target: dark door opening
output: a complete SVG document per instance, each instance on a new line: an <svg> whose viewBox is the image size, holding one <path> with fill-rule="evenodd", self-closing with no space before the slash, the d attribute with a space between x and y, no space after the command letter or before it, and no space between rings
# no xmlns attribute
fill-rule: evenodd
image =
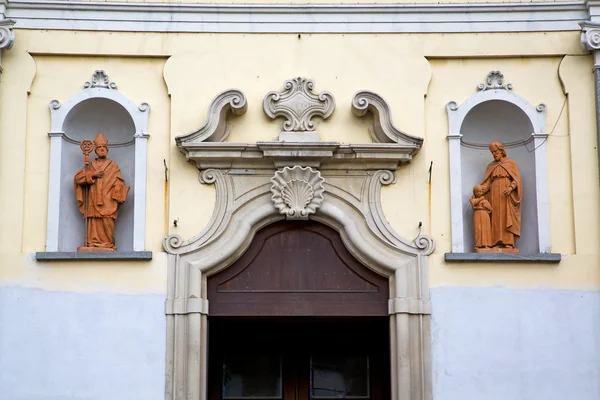
<svg viewBox="0 0 600 400"><path fill-rule="evenodd" d="M340 398L378 400L390 399L390 376L389 319L384 317L322 318L300 317L275 318L209 317L209 356L208 400L242 399L287 400L332 399Z"/></svg>

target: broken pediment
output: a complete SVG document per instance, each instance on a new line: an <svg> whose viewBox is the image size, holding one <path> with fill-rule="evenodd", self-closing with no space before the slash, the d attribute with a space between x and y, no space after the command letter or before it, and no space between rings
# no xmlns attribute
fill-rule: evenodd
<svg viewBox="0 0 600 400"><path fill-rule="evenodd" d="M247 98L240 89L231 89L218 94L210 103L207 121L201 128L189 134L176 137L177 145L190 161L194 161L199 169L216 168L282 168L286 166L308 166L324 169L370 169L387 169L396 170L401 164L409 162L422 146L423 139L404 133L392 124L389 106L382 97L372 91L358 91L352 102L352 112L359 117L372 112L374 123L370 129L373 143L359 144L344 144L337 142L320 142L312 117L319 116L324 119L331 115L335 107L334 97L330 92L312 93L314 82L305 78L296 78L285 82L285 92L268 92L263 103L265 113L271 117L284 116L283 131L278 141L247 143L225 142L231 126L227 122L231 114L242 115L247 111Z"/></svg>

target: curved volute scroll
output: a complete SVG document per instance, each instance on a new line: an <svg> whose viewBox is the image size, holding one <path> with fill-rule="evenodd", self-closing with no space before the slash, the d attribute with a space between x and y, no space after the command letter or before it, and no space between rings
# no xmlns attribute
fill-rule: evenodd
<svg viewBox="0 0 600 400"><path fill-rule="evenodd" d="M15 25L15 21L8 19L2 19L0 22L0 50L4 49L8 50L11 49L15 41L15 34L13 30L13 26Z"/></svg>
<svg viewBox="0 0 600 400"><path fill-rule="evenodd" d="M362 117L369 112L373 113L374 121L373 127L369 130L375 143L396 143L412 150L410 154L413 155L417 153L422 145L424 139L407 134L400 130L393 125L391 117L391 111L387 102L378 94L374 92L366 90L356 92L352 100L352 113L358 117Z"/></svg>
<svg viewBox="0 0 600 400"><path fill-rule="evenodd" d="M188 240L184 240L181 236L174 234L169 235L163 239L163 247L168 253L175 254L184 254L195 250L210 241L224 229L228 223L231 216L231 210L233 206L233 183L230 176L226 172L215 169L207 169L200 172L199 179L200 183L205 184L215 184L216 190L216 198L219 199L215 204L215 208L210 220L203 231Z"/></svg>
<svg viewBox="0 0 600 400"><path fill-rule="evenodd" d="M229 134L230 130L230 126L227 122L227 114L232 113L239 116L244 114L247 110L247 100L245 95L240 89L229 89L218 94L211 102L209 106L206 123L200 129L188 134L175 137L177 146L181 149L202 142L221 142L225 140Z"/></svg>
<svg viewBox="0 0 600 400"><path fill-rule="evenodd" d="M396 183L396 176L392 171L386 170L379 170L372 174L369 179L368 185L365 185L364 202L368 208L368 221L376 226L371 228L375 232L385 238L388 243L408 253L420 253L424 255L428 255L432 253L435 247L433 239L427 235L421 234L412 241L410 241L398 235L390 225L385 217L381 203L381 187Z"/></svg>

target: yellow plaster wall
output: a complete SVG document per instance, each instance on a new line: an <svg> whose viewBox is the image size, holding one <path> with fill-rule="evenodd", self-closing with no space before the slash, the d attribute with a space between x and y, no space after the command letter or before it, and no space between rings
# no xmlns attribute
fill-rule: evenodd
<svg viewBox="0 0 600 400"><path fill-rule="evenodd" d="M14 49L3 53L4 72L0 89L0 183L11 183L13 197L1 196L0 219L11 224L0 227L0 282L71 290L164 291L166 286L166 263L160 242L167 233L177 233L186 239L200 232L212 214L215 188L199 184L196 170L175 147L174 137L197 129L205 122L208 103L218 92L237 86L248 96L248 113L232 120L233 129L228 141L272 140L277 137L282 120L270 121L262 111L262 98L270 90L281 90L284 79L304 75L316 81L315 91L331 91L338 103L334 115L316 127L324 139L348 143L369 142L368 123L351 115L350 104L353 92L366 88L380 93L391 104L395 126L411 134L425 137L425 145L412 164L398 171L398 184L383 189L383 207L390 224L403 236L412 240L418 233L417 224L423 221L423 232L434 236L438 247L429 262L431 285L585 288L600 288L598 239L599 201L595 134L593 81L590 58L579 48L577 32L558 32L543 34L365 35L281 35L48 32L18 31ZM452 99L460 103L473 94L490 70L500 69L516 92L534 104L542 102L548 105L547 130L555 128L548 142L552 250L567 254L559 265L445 264L442 254L450 249L449 195L446 103ZM49 101L55 98L65 101L79 90L95 69L104 69L119 86L119 90L137 104L145 101L151 104L148 163L147 248L156 252L152 263L112 263L108 266L92 263L36 263L31 253L44 250L46 220L49 147ZM164 179L163 158L169 167L168 187ZM427 169L433 160L432 181L429 185Z"/></svg>
<svg viewBox="0 0 600 400"><path fill-rule="evenodd" d="M430 261L431 270L430 279L432 286L447 285L471 286L488 285L598 288L600 284L600 259L597 245L600 198L597 181L598 168L596 164L594 84L590 66L593 62L589 56L569 56L567 57L482 59L431 59L432 79L426 101L427 117L427 153L438 166L432 184L432 197L436 199L432 208L431 233L437 242L436 252ZM476 92L475 84L467 85L474 77L485 76L486 71L500 69L508 82L512 83L514 92L524 97L533 104L545 103L547 107L546 132L551 133L546 143L547 148L550 208L551 247L553 252L567 254L559 265L522 264L518 265L443 263L443 253L451 251L451 239L449 218L449 194L447 132L445 104L451 100L461 103ZM571 91L567 99L562 85L568 84Z"/></svg>

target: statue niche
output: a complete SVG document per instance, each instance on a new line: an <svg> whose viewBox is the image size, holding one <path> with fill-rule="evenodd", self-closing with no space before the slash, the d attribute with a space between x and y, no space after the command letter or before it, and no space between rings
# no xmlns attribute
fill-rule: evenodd
<svg viewBox="0 0 600 400"><path fill-rule="evenodd" d="M520 251L515 247L516 241L520 236L522 188L522 182L518 166L516 162L508 158L503 146L500 142L494 142L489 145L489 149L494 159L486 168L483 179L480 184L475 186L470 202L474 212L475 253L482 253L488 252L495 253L516 253Z"/></svg>
<svg viewBox="0 0 600 400"><path fill-rule="evenodd" d="M79 210L83 215L86 222L84 246L76 248L78 252L112 252L116 251L114 235L119 206L125 202L130 188L126 186L118 165L112 160L106 157L109 151L108 141L102 133L98 133L93 143L89 140L82 141L81 146L84 156L84 167L74 176L74 188ZM90 162L89 155L93 149L98 157Z"/></svg>

